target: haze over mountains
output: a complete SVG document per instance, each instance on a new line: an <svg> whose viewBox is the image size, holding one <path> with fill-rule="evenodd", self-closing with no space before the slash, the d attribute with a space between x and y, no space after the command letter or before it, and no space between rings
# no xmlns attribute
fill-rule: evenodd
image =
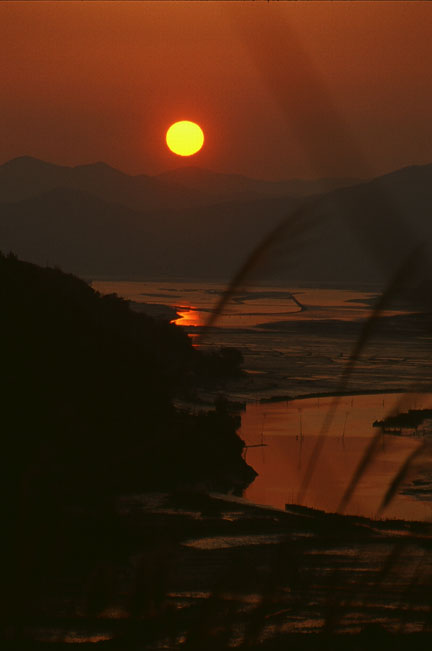
<svg viewBox="0 0 432 651"><path fill-rule="evenodd" d="M88 192L109 202L120 203L135 210L172 209L201 205L216 201L290 195L304 196L321 191L352 185L356 179L326 179L314 181L296 180L277 182L255 180L239 175L222 174L194 167L188 167L167 172L154 177L143 174L132 176L113 168L105 163L100 162L72 167L57 165L30 157L24 156L10 160L0 167L0 202L17 201L33 197L53 189L64 188Z"/></svg>
<svg viewBox="0 0 432 651"><path fill-rule="evenodd" d="M86 277L178 277L228 279L263 236L292 210L305 202L314 202L313 212L318 221L295 257L287 255L282 240L270 251L258 275L279 280L326 280L338 282L384 280L419 237L424 241L432 237L432 165L408 167L368 182L344 179L276 182L256 181L242 176L219 174L196 168L186 168L151 177L143 175L129 176L103 163L73 167L60 166L23 156L0 166L0 248L3 252L14 251L19 257L36 263L54 265Z"/></svg>
<svg viewBox="0 0 432 651"><path fill-rule="evenodd" d="M196 190L218 200L249 199L254 198L292 196L307 196L321 192L326 192L341 187L347 187L360 182L360 179L344 178L309 180L295 179L283 181L268 181L250 178L242 175L218 173L196 167L185 167L160 174L157 178L169 182L173 182L191 190Z"/></svg>
<svg viewBox="0 0 432 651"><path fill-rule="evenodd" d="M0 201L13 202L34 197L59 188L90 193L109 202L118 203L137 210L148 210L191 206L203 203L208 199L197 190L193 192L174 183L167 183L160 179L144 175L130 176L101 162L73 167L56 165L30 157L20 157L6 163L0 167Z"/></svg>

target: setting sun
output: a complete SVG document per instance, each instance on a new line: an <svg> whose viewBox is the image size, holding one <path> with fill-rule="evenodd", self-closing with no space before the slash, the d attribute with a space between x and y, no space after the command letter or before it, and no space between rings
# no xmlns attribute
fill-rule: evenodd
<svg viewBox="0 0 432 651"><path fill-rule="evenodd" d="M190 121L180 121L171 125L166 134L166 142L169 149L174 153L181 156L190 156L196 153L202 148L204 141L204 133L198 124Z"/></svg>

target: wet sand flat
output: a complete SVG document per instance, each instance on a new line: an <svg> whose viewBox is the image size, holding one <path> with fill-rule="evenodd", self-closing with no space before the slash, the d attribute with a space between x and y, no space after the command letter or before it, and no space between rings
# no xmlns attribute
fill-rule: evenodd
<svg viewBox="0 0 432 651"><path fill-rule="evenodd" d="M242 418L240 434L247 445L266 445L246 449L246 459L259 474L244 495L253 502L284 508L286 503L297 503L299 491L307 472L311 455L333 402L332 396L289 401L248 404ZM371 425L396 408L401 411L426 408L432 404L432 396L428 394L378 394L341 396L303 503L307 506L332 512L336 511L343 494L371 439L379 431ZM423 437L432 435L421 428L411 436L382 435L376 459L359 484L351 501L346 509L346 513L374 517L385 493L393 478L408 455L420 445ZM382 516L415 520L426 520L432 516L432 501L400 494ZM410 486L415 477L411 477L405 485Z"/></svg>

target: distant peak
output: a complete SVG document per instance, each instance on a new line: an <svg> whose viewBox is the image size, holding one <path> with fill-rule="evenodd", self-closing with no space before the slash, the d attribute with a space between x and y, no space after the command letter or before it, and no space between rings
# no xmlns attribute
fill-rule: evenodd
<svg viewBox="0 0 432 651"><path fill-rule="evenodd" d="M130 176L124 172L113 167L107 163L102 161L98 161L94 162L77 165L72 169L79 170L94 170L102 172L106 172L124 176Z"/></svg>
<svg viewBox="0 0 432 651"><path fill-rule="evenodd" d="M387 173L387 174L382 175L383 178L388 177L395 175L411 173L415 173L423 171L430 171L432 168L432 163L427 164L413 164L402 167Z"/></svg>
<svg viewBox="0 0 432 651"><path fill-rule="evenodd" d="M75 166L63 165L45 161L32 156L23 155L12 159L4 163L4 166L12 168L19 168L26 169L38 167L41 168L71 169L80 170L92 169L102 171L108 171L123 175L125 173L114 168L108 164L102 161L98 161L89 163L81 164Z"/></svg>
<svg viewBox="0 0 432 651"><path fill-rule="evenodd" d="M40 166L49 167L57 167L55 164L42 160L32 156L26 155L16 157L4 163L4 166L15 167L31 167Z"/></svg>

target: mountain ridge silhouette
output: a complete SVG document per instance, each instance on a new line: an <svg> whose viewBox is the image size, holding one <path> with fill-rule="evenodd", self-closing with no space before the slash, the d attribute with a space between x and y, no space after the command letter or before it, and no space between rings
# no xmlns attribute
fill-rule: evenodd
<svg viewBox="0 0 432 651"><path fill-rule="evenodd" d="M71 187L83 190L89 190L108 201L123 203L131 208L143 210L161 207L165 208L188 207L210 203L215 200L252 199L269 196L306 195L345 186L360 181L356 179L341 179L270 181L254 179L241 175L216 172L193 166L188 166L168 171L152 176L144 174L129 175L101 161L73 166L59 165L30 156L22 156L10 160L0 166L0 201L15 201L37 195L42 192L57 187Z"/></svg>
<svg viewBox="0 0 432 651"><path fill-rule="evenodd" d="M115 200L100 196L101 192L90 183L85 187L56 186L46 188L37 195L26 196L30 181L25 174L21 184L25 188L19 196L20 181L15 183L15 201L5 201L4 166L0 167L0 250L11 251L34 263L58 265L68 271L87 276L124 277L179 277L228 279L260 240L287 215L305 202L314 203L311 213L315 214L317 223L308 235L308 242L299 248L295 260L285 255L283 241L279 242L276 250L270 251L259 274L276 280L383 281L406 251L420 240L432 241L432 164L405 167L372 180L311 197L288 196L222 200L207 195L203 204L156 202L145 204L145 209L135 209L124 204L115 192ZM8 164L21 168L33 168L35 160L26 158ZM118 174L108 166L98 163L103 175ZM392 210L383 197L391 198ZM90 165L92 174L98 173L94 165ZM51 169L52 164L41 163Z"/></svg>

